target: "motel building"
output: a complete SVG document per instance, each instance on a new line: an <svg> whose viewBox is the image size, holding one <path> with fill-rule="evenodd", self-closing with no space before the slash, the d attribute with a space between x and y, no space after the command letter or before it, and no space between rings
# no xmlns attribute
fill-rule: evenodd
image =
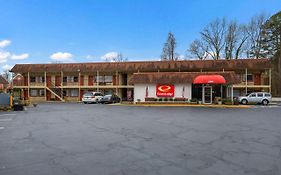
<svg viewBox="0 0 281 175"><path fill-rule="evenodd" d="M10 70L16 75L13 79L13 94L31 102L54 101L81 101L83 94L90 91L102 92L104 94L110 94L114 93L121 97L122 101L144 102L165 101L178 101L184 102L197 101L204 104L215 104L218 100L227 99L233 102L233 98L251 92L258 91L271 92L271 68L269 59L241 59L237 60L203 60L165 61L120 62L75 63L55 64L17 64Z"/></svg>

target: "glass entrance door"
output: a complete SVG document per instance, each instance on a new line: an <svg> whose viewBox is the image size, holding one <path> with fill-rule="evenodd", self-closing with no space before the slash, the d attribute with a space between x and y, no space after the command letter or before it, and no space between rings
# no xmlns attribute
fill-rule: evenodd
<svg viewBox="0 0 281 175"><path fill-rule="evenodd" d="M203 98L203 104L212 104L212 86L203 86L203 96L202 94Z"/></svg>

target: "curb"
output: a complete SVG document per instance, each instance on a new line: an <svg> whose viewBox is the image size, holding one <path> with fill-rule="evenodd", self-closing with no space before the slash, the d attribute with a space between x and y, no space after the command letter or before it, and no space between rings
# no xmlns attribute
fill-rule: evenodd
<svg viewBox="0 0 281 175"><path fill-rule="evenodd" d="M110 104L108 105L115 106L129 106L146 107L199 107L216 108L239 108L243 109L252 108L252 106L246 105L241 106L243 105L199 105L183 104Z"/></svg>

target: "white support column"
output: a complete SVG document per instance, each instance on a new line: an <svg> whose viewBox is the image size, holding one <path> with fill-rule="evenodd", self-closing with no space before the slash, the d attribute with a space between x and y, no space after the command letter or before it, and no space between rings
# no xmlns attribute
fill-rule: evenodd
<svg viewBox="0 0 281 175"><path fill-rule="evenodd" d="M271 89L272 82L272 74L271 76L272 72L271 67L269 70L269 91L271 94L272 88Z"/></svg>
<svg viewBox="0 0 281 175"><path fill-rule="evenodd" d="M231 85L231 100L233 104L233 85Z"/></svg>
<svg viewBox="0 0 281 175"><path fill-rule="evenodd" d="M28 71L28 100L30 100L30 73Z"/></svg>
<svg viewBox="0 0 281 175"><path fill-rule="evenodd" d="M97 71L97 81L96 79L97 83L97 91L99 91L99 71Z"/></svg>
<svg viewBox="0 0 281 175"><path fill-rule="evenodd" d="M248 92L248 80L247 79L248 71L246 67L245 72L245 85L246 95Z"/></svg>
<svg viewBox="0 0 281 175"><path fill-rule="evenodd" d="M206 103L205 102L205 93L204 84L202 84L202 104Z"/></svg>
<svg viewBox="0 0 281 175"><path fill-rule="evenodd" d="M47 101L47 87L46 89L47 85L47 74L45 70L44 74L45 80L45 101Z"/></svg>
<svg viewBox="0 0 281 175"><path fill-rule="evenodd" d="M221 102L222 100L223 96L222 98L223 94L222 96L223 92L223 88L221 83L220 91L221 89Z"/></svg>
<svg viewBox="0 0 281 175"><path fill-rule="evenodd" d="M61 98L63 99L64 98L63 95L63 78L64 74L63 76L63 71L61 71Z"/></svg>
<svg viewBox="0 0 281 175"><path fill-rule="evenodd" d="M119 81L118 75L118 71L116 71L116 78L115 79L116 83L115 81L116 86L115 84L116 88L116 95L119 95L118 90L118 79Z"/></svg>
<svg viewBox="0 0 281 175"><path fill-rule="evenodd" d="M81 94L81 91L80 93L81 89L81 74L79 69L78 78L78 88L79 86L78 92L79 90L78 95L78 99L79 97L78 101L80 101L81 97L80 98Z"/></svg>

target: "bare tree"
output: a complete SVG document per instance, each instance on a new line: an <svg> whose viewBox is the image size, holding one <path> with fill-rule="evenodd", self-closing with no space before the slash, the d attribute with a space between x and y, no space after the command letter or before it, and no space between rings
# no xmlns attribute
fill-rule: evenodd
<svg viewBox="0 0 281 175"><path fill-rule="evenodd" d="M207 58L208 56L207 51L208 53L208 46L204 46L206 45L201 41L197 39L195 40L191 43L189 48L188 50L191 54L196 56L199 60L203 60Z"/></svg>
<svg viewBox="0 0 281 175"><path fill-rule="evenodd" d="M2 74L2 77L9 82L10 82L12 78L12 74L13 73L9 72L9 70L4 70Z"/></svg>
<svg viewBox="0 0 281 175"><path fill-rule="evenodd" d="M225 36L225 59L230 60L233 58L233 55L235 47L237 43L238 37L238 25L236 21L233 21L227 24L227 28Z"/></svg>
<svg viewBox="0 0 281 175"><path fill-rule="evenodd" d="M168 34L167 42L165 43L164 44L163 50L162 51L161 60L167 60L172 61L177 60L178 57L176 56L177 54L175 52L176 44L177 46L176 40L174 36L170 31Z"/></svg>
<svg viewBox="0 0 281 175"><path fill-rule="evenodd" d="M108 62L124 62L128 61L128 60L127 56L125 59L122 53L118 53L114 52L113 55L107 56L109 57L104 57L103 59Z"/></svg>
<svg viewBox="0 0 281 175"><path fill-rule="evenodd" d="M236 21L231 21L233 22L228 23L225 38L225 59L231 60L232 58L238 59L240 55L244 52L245 48L245 43L247 40L249 36L247 32L246 27L245 25L238 25Z"/></svg>
<svg viewBox="0 0 281 175"><path fill-rule="evenodd" d="M247 27L244 25L240 25L238 29L238 35L237 33L238 37L237 42L235 49L235 59L239 59L239 56L244 53L244 52L246 49L246 43L249 37L248 33L247 32Z"/></svg>
<svg viewBox="0 0 281 175"><path fill-rule="evenodd" d="M127 56L126 58L124 58L122 53L118 53L117 57L112 60L115 62L123 62L128 61L128 60Z"/></svg>
<svg viewBox="0 0 281 175"><path fill-rule="evenodd" d="M261 15L254 16L251 20L247 27L247 31L249 36L248 45L249 49L248 50L248 57L255 58L257 59L261 57L264 57L262 46L262 30L263 26L266 21L266 15L264 14L259 14Z"/></svg>
<svg viewBox="0 0 281 175"><path fill-rule="evenodd" d="M206 26L202 32L200 32L201 36L203 40L207 45L209 49L208 52L211 57L216 60L220 59L220 56L225 44L225 40L226 26L226 21L223 17L223 19L217 19Z"/></svg>

